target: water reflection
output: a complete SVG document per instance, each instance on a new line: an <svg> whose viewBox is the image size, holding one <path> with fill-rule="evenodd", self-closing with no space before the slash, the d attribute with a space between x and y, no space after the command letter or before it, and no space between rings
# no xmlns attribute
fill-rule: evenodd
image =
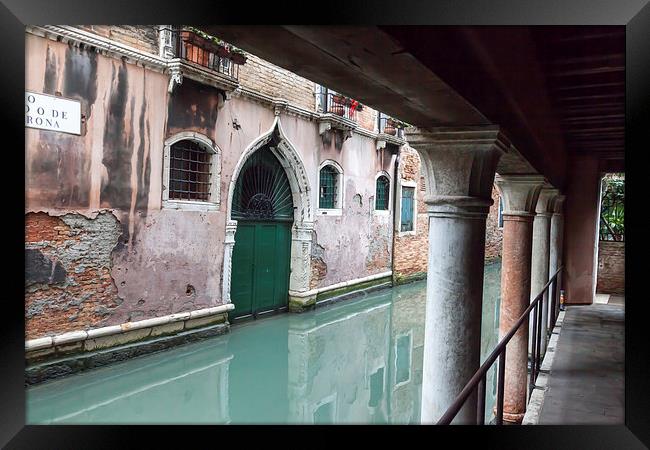
<svg viewBox="0 0 650 450"><path fill-rule="evenodd" d="M226 335L36 386L27 390L27 423L371 423L419 423L424 335L425 283L419 282L367 295L359 300L345 302L298 315L283 315L236 326ZM484 304L482 357L495 345L497 336L493 317L497 317L500 268L498 264L486 267ZM488 388L488 410L493 402Z"/></svg>

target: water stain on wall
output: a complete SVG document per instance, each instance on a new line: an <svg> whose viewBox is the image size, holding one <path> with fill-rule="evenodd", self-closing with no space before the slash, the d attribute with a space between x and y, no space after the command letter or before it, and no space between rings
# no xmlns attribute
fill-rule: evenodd
<svg viewBox="0 0 650 450"><path fill-rule="evenodd" d="M176 88L173 94L169 97L168 110L168 122L167 135L170 136L181 131L194 130L207 135L213 138L215 125L217 120L218 112L218 107L220 100L220 91L215 88L198 83L189 79L184 79L182 84Z"/></svg>

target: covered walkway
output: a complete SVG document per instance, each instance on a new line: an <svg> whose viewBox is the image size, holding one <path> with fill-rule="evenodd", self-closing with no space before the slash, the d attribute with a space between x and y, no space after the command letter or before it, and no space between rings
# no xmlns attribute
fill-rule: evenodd
<svg viewBox="0 0 650 450"><path fill-rule="evenodd" d="M611 296L607 304L596 304L585 306L568 306L564 319L538 424L624 424L624 304L622 297Z"/></svg>

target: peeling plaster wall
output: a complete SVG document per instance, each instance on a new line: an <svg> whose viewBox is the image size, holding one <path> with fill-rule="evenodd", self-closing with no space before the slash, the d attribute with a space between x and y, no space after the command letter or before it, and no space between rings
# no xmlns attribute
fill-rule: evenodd
<svg viewBox="0 0 650 450"><path fill-rule="evenodd" d="M170 98L166 91L169 76L84 49L26 34L26 90L80 100L84 122L80 136L26 128L26 225L42 234L75 232L80 236L98 236L87 254L74 254L75 247L64 240L26 241L28 264L54 267L56 276L47 282L42 274L33 277L38 283L26 287L27 338L115 324L221 304L220 288L225 212L161 211L163 152L168 113L172 114L172 125L196 130L215 137L217 91ZM95 263L95 251L99 241L113 245L96 272L83 271L72 280L70 273L82 266ZM110 233L95 234L100 218L113 217L117 237ZM78 219L72 232L63 226L72 216ZM61 282L61 269L68 277ZM193 109L190 104L200 96Z"/></svg>
<svg viewBox="0 0 650 450"><path fill-rule="evenodd" d="M26 335L27 339L58 334L75 329L104 326L111 323L112 313L123 303L111 276L111 254L122 232L116 217L111 212L102 212L94 220L78 214L67 214L56 218L45 213L30 213L26 214L25 267L25 303Z"/></svg>
<svg viewBox="0 0 650 450"><path fill-rule="evenodd" d="M344 142L341 151L337 150L333 138L330 146L320 145L317 153L319 162L329 159L339 162L343 169L343 199L342 216L316 215L312 245L312 287L322 287L341 282L364 277L391 270L392 250L392 214L375 213L376 175L383 170L391 175L391 186L393 168L389 151L376 149L374 140L359 135L355 135ZM314 205L318 206L318 183L314 187Z"/></svg>
<svg viewBox="0 0 650 450"><path fill-rule="evenodd" d="M26 90L80 100L84 119L81 136L26 128L26 222L31 224L34 235L52 235L50 239L25 240L28 264L39 269L26 279L26 314L28 338L122 323L222 304L221 290L228 191L232 175L244 151L272 127L275 117L272 108L236 94L226 103L218 91L186 79L171 95L167 93L168 75L88 50L26 33ZM318 165L327 158L337 161L344 169L344 208L342 217L314 216L311 287L322 287L391 270L392 215L374 213L375 177L381 170L393 175L390 152L376 150L374 139L354 134L338 150L333 142L324 146L316 121L282 113L280 118L283 131L302 159L309 181L313 213L318 205ZM162 209L163 152L165 139L180 131L198 131L213 140L221 152L221 202L217 211L205 212ZM87 254L76 254L65 232L84 239L103 239L102 264L98 263L91 243ZM107 225L108 216L113 220L110 231L96 232ZM91 267L70 278L81 267ZM73 281L83 287L71 289Z"/></svg>

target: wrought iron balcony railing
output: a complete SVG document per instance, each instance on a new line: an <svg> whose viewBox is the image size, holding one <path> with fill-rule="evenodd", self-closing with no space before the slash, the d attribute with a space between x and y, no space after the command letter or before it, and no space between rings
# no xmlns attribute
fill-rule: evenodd
<svg viewBox="0 0 650 450"><path fill-rule="evenodd" d="M355 100L336 93L328 93L324 94L323 111L327 113L331 113L351 120L357 122L357 112L364 107L359 102Z"/></svg>
<svg viewBox="0 0 650 450"><path fill-rule="evenodd" d="M404 138L404 128L396 126L392 118L381 113L380 112L378 119L378 129L380 133L391 135L400 138Z"/></svg>
<svg viewBox="0 0 650 450"><path fill-rule="evenodd" d="M210 39L190 29L182 28L173 28L171 29L164 29L160 31L169 33L169 38L168 42L174 57L186 61L196 64L236 80L238 79L239 66L246 60L239 54L232 53L226 45L220 44L215 40Z"/></svg>

